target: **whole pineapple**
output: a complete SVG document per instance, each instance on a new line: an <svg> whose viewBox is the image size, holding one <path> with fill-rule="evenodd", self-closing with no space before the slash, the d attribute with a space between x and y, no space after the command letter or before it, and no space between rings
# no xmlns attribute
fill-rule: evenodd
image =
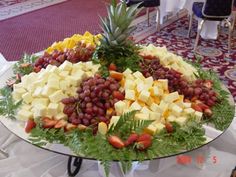
<svg viewBox="0 0 236 177"><path fill-rule="evenodd" d="M111 4L107 7L108 15L107 17L101 19L101 25L103 32L100 46L98 46L95 52L93 57L93 61L101 64L103 66L99 69L102 71L107 71L107 67L112 63L116 65L121 72L127 68L134 70L138 70L138 63L140 59L138 52L138 47L129 38L134 28L130 26L132 22L135 18L138 12L138 6L141 4L134 5L128 8L125 1L121 2L117 5L116 0L112 0Z"/></svg>

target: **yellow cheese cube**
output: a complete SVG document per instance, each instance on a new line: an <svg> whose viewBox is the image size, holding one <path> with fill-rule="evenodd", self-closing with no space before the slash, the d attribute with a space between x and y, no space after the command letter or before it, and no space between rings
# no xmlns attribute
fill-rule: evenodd
<svg viewBox="0 0 236 177"><path fill-rule="evenodd" d="M125 99L131 100L135 100L135 91L134 90L126 89L125 92Z"/></svg>
<svg viewBox="0 0 236 177"><path fill-rule="evenodd" d="M159 87L155 86L151 87L150 90L151 96L159 96L163 94L163 90Z"/></svg>
<svg viewBox="0 0 236 177"><path fill-rule="evenodd" d="M146 127L144 131L147 133L151 134L155 134L155 133L157 129L157 127L155 125L152 124L148 125L147 129Z"/></svg>
<svg viewBox="0 0 236 177"><path fill-rule="evenodd" d="M150 106L154 103L155 103L153 98L151 97L150 96L146 102L147 105Z"/></svg>
<svg viewBox="0 0 236 177"><path fill-rule="evenodd" d="M150 92L146 90L142 90L144 91L141 91L140 96L139 94L138 100L145 102L147 102L150 96Z"/></svg>
<svg viewBox="0 0 236 177"><path fill-rule="evenodd" d="M173 102L179 98L179 96L178 92L172 92L172 93L165 95L163 99L164 99L164 101L168 103L172 103Z"/></svg>
<svg viewBox="0 0 236 177"><path fill-rule="evenodd" d="M157 112L154 112L150 111L149 116L150 121L151 120L155 120L160 121L161 117L161 114Z"/></svg>
<svg viewBox="0 0 236 177"><path fill-rule="evenodd" d="M55 92L49 96L50 101L54 103L58 103L59 102L64 98L66 98L66 95L60 90L59 90Z"/></svg>
<svg viewBox="0 0 236 177"><path fill-rule="evenodd" d="M154 124L154 125L156 128L156 133L158 133L165 128L165 125L159 122L159 123Z"/></svg>
<svg viewBox="0 0 236 177"><path fill-rule="evenodd" d="M23 101L28 104L32 102L33 98L31 94L28 92L27 92L23 94L22 97Z"/></svg>
<svg viewBox="0 0 236 177"><path fill-rule="evenodd" d="M162 86L163 90L168 90L168 80L166 79L159 79L158 81Z"/></svg>
<svg viewBox="0 0 236 177"><path fill-rule="evenodd" d="M155 112L159 111L159 107L156 103L152 103L154 104L151 104L150 109L154 112Z"/></svg>

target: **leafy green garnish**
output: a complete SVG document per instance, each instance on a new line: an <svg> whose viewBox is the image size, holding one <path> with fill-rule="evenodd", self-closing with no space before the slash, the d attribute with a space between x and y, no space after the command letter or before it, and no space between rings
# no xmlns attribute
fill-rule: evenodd
<svg viewBox="0 0 236 177"><path fill-rule="evenodd" d="M30 139L34 144L39 145L44 145L48 142L53 143L51 142L59 143L63 144L69 147L73 152L79 156L83 156L89 158L94 158L100 161L104 168L108 177L110 165L112 161L116 160L121 162L124 172L128 171L130 168L133 160L138 161L150 160L155 158L182 152L182 151L186 150L190 150L204 144L205 140L206 140L204 136L205 134L204 130L201 124L190 118L188 122L184 126L180 127L178 124L174 124L175 131L171 134L168 133L164 130L158 134L153 137L153 141L151 147L144 151L140 151L136 150L131 146L126 147L121 149L117 149L110 145L107 140L107 136L111 134L118 135L124 139L127 135L121 133L124 132L129 133L132 131L140 130L152 122L148 121L140 121L134 120L135 111L122 115L116 125L111 127L111 128L107 135L98 134L94 135L92 129L88 128L84 131L77 129L65 133L62 129L44 129L39 125L34 129L32 131L30 135Z"/></svg>
<svg viewBox="0 0 236 177"><path fill-rule="evenodd" d="M22 101L14 102L12 95L12 91L10 87L6 86L0 89L1 98L0 96L0 115L5 116L11 119L15 119L14 114L15 116L16 111L19 107L21 105Z"/></svg>
<svg viewBox="0 0 236 177"><path fill-rule="evenodd" d="M13 69L14 74L18 74L22 75L22 76L30 73L33 72L33 66L34 62L39 58L37 56L33 55L24 54L24 55L18 62L14 64Z"/></svg>

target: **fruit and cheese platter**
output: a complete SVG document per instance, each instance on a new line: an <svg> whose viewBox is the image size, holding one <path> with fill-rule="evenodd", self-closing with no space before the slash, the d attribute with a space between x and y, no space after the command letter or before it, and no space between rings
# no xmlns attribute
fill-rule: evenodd
<svg viewBox="0 0 236 177"><path fill-rule="evenodd" d="M21 60L15 63L9 72L1 76L6 80L6 84L0 91L1 95L0 104L0 121L10 130L18 136L33 144L59 153L86 158L99 160L105 167L107 174L111 161L119 161L125 166L135 160L140 161L166 157L196 149L215 139L227 129L234 117L234 102L228 90L223 86L215 73L210 70L203 70L199 61L189 62L169 51L164 47L157 47L151 44L145 45L136 45L130 35L133 28L130 24L137 14L138 4L127 8L125 3L117 3L113 0L108 7L108 17L101 19L103 34L94 35L86 31L83 35L77 34L58 42L54 43L39 55L29 55L25 54ZM210 131L216 132L213 137Z"/></svg>

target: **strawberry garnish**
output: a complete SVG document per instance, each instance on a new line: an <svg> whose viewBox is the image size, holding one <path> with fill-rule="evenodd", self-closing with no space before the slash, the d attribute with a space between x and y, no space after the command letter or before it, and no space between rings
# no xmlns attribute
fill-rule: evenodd
<svg viewBox="0 0 236 177"><path fill-rule="evenodd" d="M117 136L113 135L108 137L108 142L114 147L120 149L124 147L125 146L124 142Z"/></svg>
<svg viewBox="0 0 236 177"><path fill-rule="evenodd" d="M165 127L168 133L172 133L174 130L173 125L171 123L167 123L166 122Z"/></svg>
<svg viewBox="0 0 236 177"><path fill-rule="evenodd" d="M42 120L43 128L52 128L57 124L57 120L54 120L47 117L44 117Z"/></svg>
<svg viewBox="0 0 236 177"><path fill-rule="evenodd" d="M131 145L138 139L139 135L135 133L132 133L125 142L125 146L127 146Z"/></svg>
<svg viewBox="0 0 236 177"><path fill-rule="evenodd" d="M144 133L140 135L135 144L135 147L139 150L144 150L151 146L152 142L152 136L150 134Z"/></svg>
<svg viewBox="0 0 236 177"><path fill-rule="evenodd" d="M55 124L54 128L62 128L66 126L67 125L67 121L66 121L62 119L60 120Z"/></svg>
<svg viewBox="0 0 236 177"><path fill-rule="evenodd" d="M30 133L32 129L36 127L36 124L33 119L28 119L28 121L26 123L25 127L25 131L26 133Z"/></svg>
<svg viewBox="0 0 236 177"><path fill-rule="evenodd" d="M116 71L117 69L116 65L113 63L110 64L108 69L111 71Z"/></svg>
<svg viewBox="0 0 236 177"><path fill-rule="evenodd" d="M203 112L203 110L198 104L192 103L192 105L191 106L193 110L194 108L194 110L199 112Z"/></svg>

